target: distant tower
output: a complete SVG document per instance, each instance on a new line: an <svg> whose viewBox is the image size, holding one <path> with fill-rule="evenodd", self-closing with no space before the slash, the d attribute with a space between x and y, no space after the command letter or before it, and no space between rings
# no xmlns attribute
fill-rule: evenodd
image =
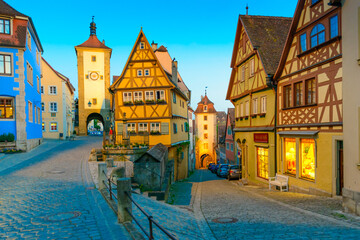
<svg viewBox="0 0 360 240"><path fill-rule="evenodd" d="M205 97L201 96L201 100L198 104L197 108L195 112L195 123L196 135L198 139L196 143L196 162L195 166L197 170L200 168L205 167L212 162L216 163L215 148L217 142L216 135L217 137L216 130L216 115L217 113L214 107L214 103L210 101L207 95L205 89Z"/></svg>
<svg viewBox="0 0 360 240"><path fill-rule="evenodd" d="M87 135L87 126L90 121L96 119L102 122L105 131L108 131L110 126L110 95L109 91L110 83L110 60L112 49L108 47L102 42L99 41L96 35L96 25L93 17L90 26L90 37L83 43L75 47L77 56L78 76L78 104L79 124L78 135Z"/></svg>

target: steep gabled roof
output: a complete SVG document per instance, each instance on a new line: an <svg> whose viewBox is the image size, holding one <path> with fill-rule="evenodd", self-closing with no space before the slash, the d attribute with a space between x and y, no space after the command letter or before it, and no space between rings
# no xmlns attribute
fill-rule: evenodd
<svg viewBox="0 0 360 240"><path fill-rule="evenodd" d="M0 1L0 15L12 16L14 17L18 16L27 18L29 17L19 12L6 3L5 1L1 0Z"/></svg>
<svg viewBox="0 0 360 240"><path fill-rule="evenodd" d="M233 129L235 125L235 108L228 108L228 111L227 116L230 120L231 128Z"/></svg>
<svg viewBox="0 0 360 240"><path fill-rule="evenodd" d="M261 59L266 73L269 75L274 75L279 63L281 55L289 30L293 18L283 17L261 16L240 15L240 20L241 20L250 40L253 47L256 48L259 53Z"/></svg>

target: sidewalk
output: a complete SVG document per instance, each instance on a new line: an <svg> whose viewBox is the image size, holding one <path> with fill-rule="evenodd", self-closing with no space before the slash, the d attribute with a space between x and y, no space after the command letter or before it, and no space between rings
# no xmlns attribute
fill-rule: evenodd
<svg viewBox="0 0 360 240"><path fill-rule="evenodd" d="M21 153L9 154L5 154L0 157L0 172L4 171L17 165L25 162L30 159L34 158L34 157L46 152L63 144L68 142L69 141L62 140L44 139L42 144L39 146L27 152Z"/></svg>
<svg viewBox="0 0 360 240"><path fill-rule="evenodd" d="M269 190L268 185L262 184L257 184L251 183L247 185L242 185L242 183L238 181L233 181L232 183L237 185L241 191L244 191L249 193L277 203L281 204L286 207L305 211L311 213L318 214L329 218L330 219L339 220L346 223L360 227L360 217L350 214L344 213L343 211L341 198L335 198L318 196L306 194L291 192L281 192L275 189Z"/></svg>

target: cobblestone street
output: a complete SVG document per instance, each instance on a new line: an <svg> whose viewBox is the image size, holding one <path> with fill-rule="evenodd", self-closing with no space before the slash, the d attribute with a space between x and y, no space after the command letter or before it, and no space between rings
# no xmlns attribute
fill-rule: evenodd
<svg viewBox="0 0 360 240"><path fill-rule="evenodd" d="M53 148L41 146L27 153L8 155L0 161L0 239L106 239L130 239L122 225L117 224L117 220L115 215L92 183L87 165L90 150L101 145L102 138L94 137L79 137L74 141L59 141L53 144ZM13 160L14 166L10 167Z"/></svg>
<svg viewBox="0 0 360 240"><path fill-rule="evenodd" d="M193 206L196 218L199 219L198 224L202 231L208 230L208 238L223 239L359 239L360 233L359 223L360 219L342 213L341 210L340 200L331 198L319 197L302 194L292 193L285 192L281 193L275 190L269 191L263 186L250 185L244 186L240 186L237 181L230 181L218 178L208 170L198 170L186 183L196 188L195 200ZM207 224L202 224L203 220ZM179 200L174 199L175 203ZM200 200L200 204L196 202Z"/></svg>

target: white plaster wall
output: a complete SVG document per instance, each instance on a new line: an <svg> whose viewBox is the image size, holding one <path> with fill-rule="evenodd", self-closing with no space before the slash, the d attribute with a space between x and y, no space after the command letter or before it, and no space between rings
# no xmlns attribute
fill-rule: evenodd
<svg viewBox="0 0 360 240"><path fill-rule="evenodd" d="M360 148L359 141L360 135L359 131L360 99L359 88L360 90L360 66L358 62L360 58L359 46L360 42L359 36L360 32L359 20L360 22L360 1L352 0L344 1L344 5L342 9L342 35L343 57L343 112L344 148L344 187L350 190L360 192L360 169L357 165L360 163L359 148Z"/></svg>

